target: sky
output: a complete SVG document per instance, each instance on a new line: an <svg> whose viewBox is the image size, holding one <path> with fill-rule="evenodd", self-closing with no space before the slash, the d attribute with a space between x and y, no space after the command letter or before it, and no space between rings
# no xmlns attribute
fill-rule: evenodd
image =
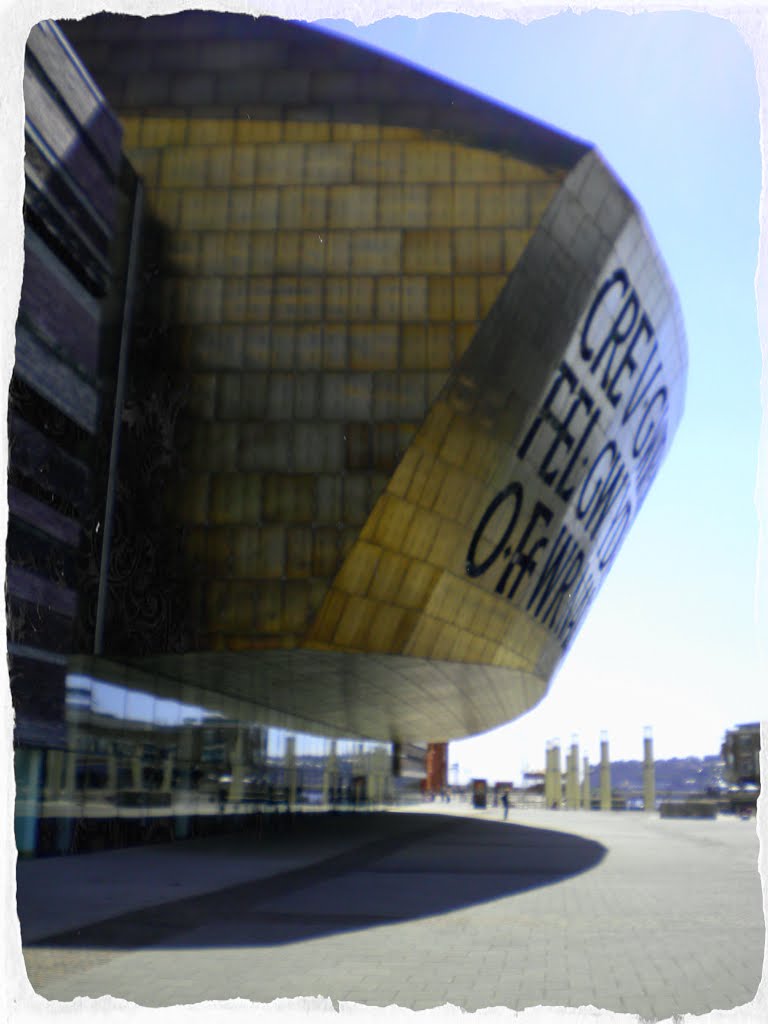
<svg viewBox="0 0 768 1024"><path fill-rule="evenodd" d="M755 298L761 175L758 90L753 54L735 25L717 16L686 11L633 15L607 12L560 14L530 24L441 14L419 20L392 18L361 28L342 21L320 23L326 28L402 58L595 145L641 206L679 293L688 338L689 368L685 414L671 449L582 628L541 704L517 721L486 734L449 744L450 781L478 777L519 781L524 770L542 769L547 740L579 741L582 755L598 760L601 731L607 732L612 760L642 758L644 727L651 727L657 758L717 755L726 728L767 717L768 674L755 605L759 515L755 500L761 413L760 390L761 358Z"/></svg>

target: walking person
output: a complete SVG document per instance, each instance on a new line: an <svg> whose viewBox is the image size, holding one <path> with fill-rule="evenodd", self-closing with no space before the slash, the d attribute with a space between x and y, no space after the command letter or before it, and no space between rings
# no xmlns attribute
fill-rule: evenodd
<svg viewBox="0 0 768 1024"><path fill-rule="evenodd" d="M501 797L503 808L503 817L506 821L508 817L509 803L509 790L504 790Z"/></svg>

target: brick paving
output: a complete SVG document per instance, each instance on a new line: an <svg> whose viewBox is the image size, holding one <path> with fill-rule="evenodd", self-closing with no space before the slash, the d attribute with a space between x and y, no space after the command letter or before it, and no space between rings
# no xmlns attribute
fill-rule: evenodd
<svg viewBox="0 0 768 1024"><path fill-rule="evenodd" d="M455 803L346 818L329 832L322 823L261 843L246 835L18 865L19 901L27 973L35 991L49 1000L111 994L150 1007L240 997L261 1003L302 994L378 1006L395 1004L417 1010L451 1003L470 1011L489 1006L592 1006L657 1019L750 1005L739 1020L768 1020L768 989L761 987L765 929L755 824L724 816L714 821L676 821L635 813L512 811L506 823L495 810L480 812Z"/></svg>

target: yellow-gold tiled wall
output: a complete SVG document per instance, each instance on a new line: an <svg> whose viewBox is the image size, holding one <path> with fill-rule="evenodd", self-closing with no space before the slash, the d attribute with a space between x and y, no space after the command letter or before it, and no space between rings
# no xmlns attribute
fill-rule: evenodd
<svg viewBox="0 0 768 1024"><path fill-rule="evenodd" d="M364 650L533 671L542 652L552 641L544 628L492 593L474 586L466 577L467 537L471 535L479 510L487 506L494 493L491 481L510 455L507 438L493 438L472 415L463 414L446 394L438 399L370 516L327 597L310 633L310 643L319 647Z"/></svg>
<svg viewBox="0 0 768 1024"><path fill-rule="evenodd" d="M583 433L577 450L556 470L556 452L575 443L566 426L577 407L567 398L556 415L551 404L563 378L591 356L585 343L609 284L631 274L649 307L647 323L662 324L657 337L667 336L665 359L673 386L659 385L682 408L685 342L681 319L661 264L629 199L594 151L579 164L549 207L541 226L449 383L435 401L362 530L315 621L309 642L323 648L377 651L442 662L466 662L517 670L528 678L549 679L606 574L646 487L630 455L616 455L611 485L603 466L616 452L637 450L626 410L615 408L621 396L605 396L604 412L594 414L595 434ZM592 526L581 524L594 500L602 510ZM560 471L570 480L565 488L550 486ZM622 307L619 303L606 322L618 324ZM549 422L554 435L538 435L543 422ZM603 336L615 341L618 329L611 325ZM665 423L656 436L662 445L668 437Z"/></svg>
<svg viewBox="0 0 768 1024"><path fill-rule="evenodd" d="M290 645L301 637L417 428L502 288L561 178L509 156L425 137L411 128L317 122L125 117L126 151L146 181L149 208L168 230L171 273L162 283L166 315L178 326L181 349L190 377L193 426L184 493L172 498L189 530L190 552L207 577L207 623L214 645L249 647L279 637ZM390 614L375 647L383 650L397 626ZM407 593L408 607L417 605L424 581Z"/></svg>
<svg viewBox="0 0 768 1024"><path fill-rule="evenodd" d="M125 131L124 150L145 182L148 214L162 227L164 253L158 305L188 376L188 447L179 453L183 473L179 490L167 495L168 510L185 526L191 577L203 582L201 648L243 648L300 643L377 501L442 387L499 294L566 173L506 153L413 125L413 112L386 77L371 69L279 67L280 49L262 38L205 42L168 31L165 46L145 41L128 56L125 42L82 41L86 62L100 64ZM427 574L407 567L412 554L403 537L402 599L414 610L430 591ZM377 650L401 631L401 618L384 611Z"/></svg>

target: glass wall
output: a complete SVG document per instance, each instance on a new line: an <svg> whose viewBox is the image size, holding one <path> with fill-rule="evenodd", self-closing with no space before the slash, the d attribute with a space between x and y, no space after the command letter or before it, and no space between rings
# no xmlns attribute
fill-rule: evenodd
<svg viewBox="0 0 768 1024"><path fill-rule="evenodd" d="M41 855L72 853L211 833L249 825L275 827L286 814L301 811L371 808L392 802L396 795L391 745L343 738L333 739L263 722L255 708L242 705L240 715L231 718L205 703L206 694L184 686L184 699L148 692L87 675L70 673L66 680L65 725L59 745L16 748L16 840L20 854Z"/></svg>

